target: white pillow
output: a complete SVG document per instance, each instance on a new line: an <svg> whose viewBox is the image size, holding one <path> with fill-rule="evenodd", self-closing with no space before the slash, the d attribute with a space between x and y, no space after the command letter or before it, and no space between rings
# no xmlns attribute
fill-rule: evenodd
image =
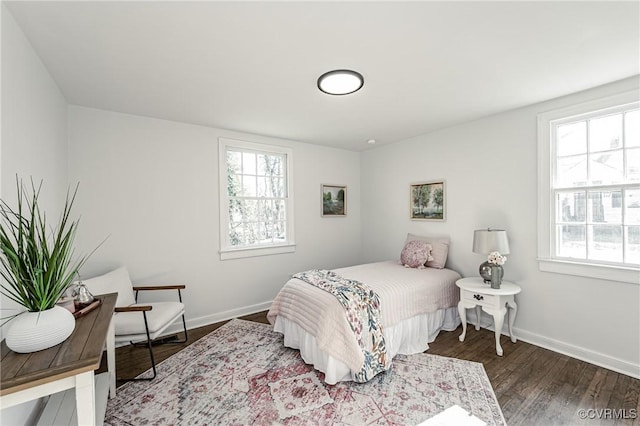
<svg viewBox="0 0 640 426"><path fill-rule="evenodd" d="M103 275L81 281L88 287L92 295L97 295L117 292L118 295L116 303L116 307L126 307L135 304L135 300L131 281L127 270L124 266Z"/></svg>
<svg viewBox="0 0 640 426"><path fill-rule="evenodd" d="M447 237L419 236L414 234L408 233L405 244L410 241L417 240L424 241L432 246L431 255L434 260L428 260L425 264L425 266L439 269L443 269L445 267L447 259L450 241L451 240Z"/></svg>

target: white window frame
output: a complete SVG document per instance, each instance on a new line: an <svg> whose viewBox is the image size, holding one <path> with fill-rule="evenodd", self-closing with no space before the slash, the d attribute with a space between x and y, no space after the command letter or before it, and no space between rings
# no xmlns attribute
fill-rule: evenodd
<svg viewBox="0 0 640 426"><path fill-rule="evenodd" d="M539 114L537 123L538 145L538 261L540 271L557 273L615 281L640 284L640 268L623 265L615 265L579 259L571 260L555 257L555 207L554 192L552 188L556 155L552 132L553 123L562 120L575 116L599 112L609 109L616 109L623 106L630 107L639 106L639 92L636 90Z"/></svg>
<svg viewBox="0 0 640 426"><path fill-rule="evenodd" d="M220 226L220 259L224 260L295 252L294 229L293 164L293 150L287 147L223 138L219 138L219 196ZM229 147L245 151L261 152L268 154L282 154L286 156L286 214L286 243L263 244L247 247L236 247L231 245L229 235L229 199L227 189L227 151Z"/></svg>

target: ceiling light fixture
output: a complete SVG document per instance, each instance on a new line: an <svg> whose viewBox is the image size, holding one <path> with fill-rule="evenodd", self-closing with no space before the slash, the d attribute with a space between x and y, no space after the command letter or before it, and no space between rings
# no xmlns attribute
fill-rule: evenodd
<svg viewBox="0 0 640 426"><path fill-rule="evenodd" d="M318 78L317 85L322 92L332 95L344 95L353 93L359 90L363 86L364 82L363 76L359 73L351 70L341 69L339 70L334 70L324 73Z"/></svg>

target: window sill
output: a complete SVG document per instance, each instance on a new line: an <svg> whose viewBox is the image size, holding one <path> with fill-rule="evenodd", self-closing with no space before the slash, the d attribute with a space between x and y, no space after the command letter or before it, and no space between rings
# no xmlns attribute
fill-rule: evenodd
<svg viewBox="0 0 640 426"><path fill-rule="evenodd" d="M571 275L599 279L636 284L640 284L640 269L638 268L613 266L607 265L590 264L570 261L551 259L538 259L540 271Z"/></svg>
<svg viewBox="0 0 640 426"><path fill-rule="evenodd" d="M267 247L244 248L220 250L220 260L226 260L253 257L272 255L288 253L292 253L295 252L295 244L291 243L291 244Z"/></svg>

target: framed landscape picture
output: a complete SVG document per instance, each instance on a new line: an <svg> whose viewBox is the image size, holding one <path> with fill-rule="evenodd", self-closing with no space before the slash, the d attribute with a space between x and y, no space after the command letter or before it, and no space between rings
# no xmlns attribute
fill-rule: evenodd
<svg viewBox="0 0 640 426"><path fill-rule="evenodd" d="M346 216L347 208L347 187L342 185L336 185L322 184L322 217L337 217Z"/></svg>
<svg viewBox="0 0 640 426"><path fill-rule="evenodd" d="M412 220L421 220L444 221L445 217L446 196L445 189L445 183L442 179L441 181L436 181L416 183L410 185L410 216Z"/></svg>

